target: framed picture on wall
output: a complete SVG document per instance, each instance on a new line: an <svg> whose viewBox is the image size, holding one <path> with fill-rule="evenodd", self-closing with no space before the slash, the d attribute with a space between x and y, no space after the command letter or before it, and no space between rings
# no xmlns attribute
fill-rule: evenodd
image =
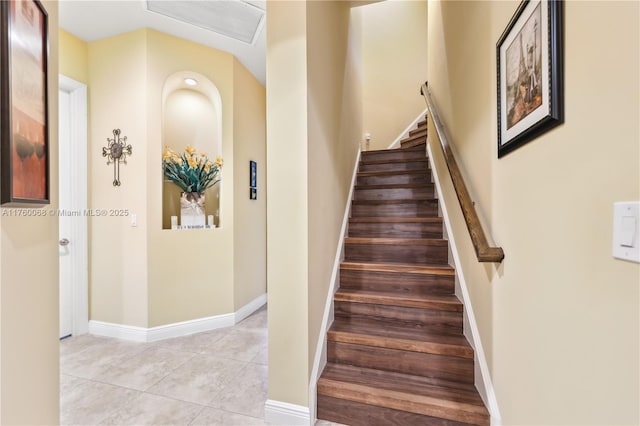
<svg viewBox="0 0 640 426"><path fill-rule="evenodd" d="M35 0L0 1L0 156L0 203L8 205L19 205L34 206L49 204L49 142L47 78L48 74L48 17L46 11L40 2Z"/></svg>
<svg viewBox="0 0 640 426"><path fill-rule="evenodd" d="M498 157L501 157L562 123L564 119L563 80L563 33L562 0L523 0L497 43Z"/></svg>
<svg viewBox="0 0 640 426"><path fill-rule="evenodd" d="M250 187L255 188L257 187L257 163L254 161L250 161Z"/></svg>
<svg viewBox="0 0 640 426"><path fill-rule="evenodd" d="M252 187L251 189L250 187L250 200L257 200L257 189Z"/></svg>

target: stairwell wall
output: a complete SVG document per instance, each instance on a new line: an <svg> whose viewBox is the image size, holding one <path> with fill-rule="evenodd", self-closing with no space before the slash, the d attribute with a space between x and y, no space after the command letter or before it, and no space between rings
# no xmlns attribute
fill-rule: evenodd
<svg viewBox="0 0 640 426"><path fill-rule="evenodd" d="M640 113L639 86L639 5L635 2L565 2L565 92L565 123L499 160L497 156L495 44L520 2L435 2L429 2L429 85L458 152L459 162L488 232L505 251L505 259L501 265L477 265L464 223L458 222L454 227L471 296L504 424L639 424L640 331L639 300L640 265L611 258L612 204L617 201L640 199L639 146L640 135L636 119ZM621 31L601 31L596 28L615 28Z"/></svg>
<svg viewBox="0 0 640 426"><path fill-rule="evenodd" d="M268 216L269 360L269 399L309 407L309 380L312 373L318 340L324 331L321 327L346 203L362 131L362 85L359 18L351 15L350 3L338 1L311 1L307 2L267 2L267 100Z"/></svg>
<svg viewBox="0 0 640 426"><path fill-rule="evenodd" d="M360 15L362 22L362 59L363 131L371 134L370 149L386 149L405 128L407 124L424 110L424 102L416 94L427 73L427 0L388 0L354 8L354 12ZM364 132L359 137L364 141Z"/></svg>
<svg viewBox="0 0 640 426"><path fill-rule="evenodd" d="M0 216L0 425L14 425L59 424L59 315L58 220L57 215L40 216L20 214L20 210L3 207ZM48 16L49 61L48 66L48 99L50 182L50 204L43 209L54 212L58 207L58 7L57 1L42 1Z"/></svg>

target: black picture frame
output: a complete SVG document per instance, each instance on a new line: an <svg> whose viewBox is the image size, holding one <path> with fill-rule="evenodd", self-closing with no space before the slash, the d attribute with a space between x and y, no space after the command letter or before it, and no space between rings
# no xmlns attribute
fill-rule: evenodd
<svg viewBox="0 0 640 426"><path fill-rule="evenodd" d="M250 194L249 199L252 200L257 200L257 188L253 187L251 187L250 190Z"/></svg>
<svg viewBox="0 0 640 426"><path fill-rule="evenodd" d="M11 206L37 207L50 203L48 95L48 57L49 53L48 32L48 14L39 0L0 1L0 204Z"/></svg>
<svg viewBox="0 0 640 426"><path fill-rule="evenodd" d="M250 187L253 188L257 188L257 163L254 161L250 161Z"/></svg>
<svg viewBox="0 0 640 426"><path fill-rule="evenodd" d="M523 0L496 44L497 64L497 100L498 158L502 157L564 122L563 39L563 0Z"/></svg>

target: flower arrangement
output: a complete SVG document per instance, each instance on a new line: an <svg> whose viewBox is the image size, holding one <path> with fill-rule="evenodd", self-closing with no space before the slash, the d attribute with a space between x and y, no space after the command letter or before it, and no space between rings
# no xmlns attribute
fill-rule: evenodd
<svg viewBox="0 0 640 426"><path fill-rule="evenodd" d="M164 175L171 181L178 186L186 193L200 193L213 186L220 181L219 174L223 164L223 159L219 156L212 162L205 153L198 154L195 148L188 144L184 152L180 155L168 146L165 149L162 162Z"/></svg>

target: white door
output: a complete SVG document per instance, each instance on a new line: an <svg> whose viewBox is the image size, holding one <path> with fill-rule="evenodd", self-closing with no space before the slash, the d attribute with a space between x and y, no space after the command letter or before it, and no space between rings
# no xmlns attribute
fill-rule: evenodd
<svg viewBox="0 0 640 426"><path fill-rule="evenodd" d="M88 241L86 208L87 210L87 126L86 85L60 75L59 86L59 216L60 324L60 337L83 334L88 331Z"/></svg>
<svg viewBox="0 0 640 426"><path fill-rule="evenodd" d="M70 236L73 224L71 218L64 215L70 209L71 187L69 168L70 156L70 93L60 89L59 94L59 213L59 249L60 253L59 263L60 327L60 338L66 337L73 334L73 312L72 307L73 303L71 283L71 270L72 265L70 251L75 248L75 244L71 245Z"/></svg>

